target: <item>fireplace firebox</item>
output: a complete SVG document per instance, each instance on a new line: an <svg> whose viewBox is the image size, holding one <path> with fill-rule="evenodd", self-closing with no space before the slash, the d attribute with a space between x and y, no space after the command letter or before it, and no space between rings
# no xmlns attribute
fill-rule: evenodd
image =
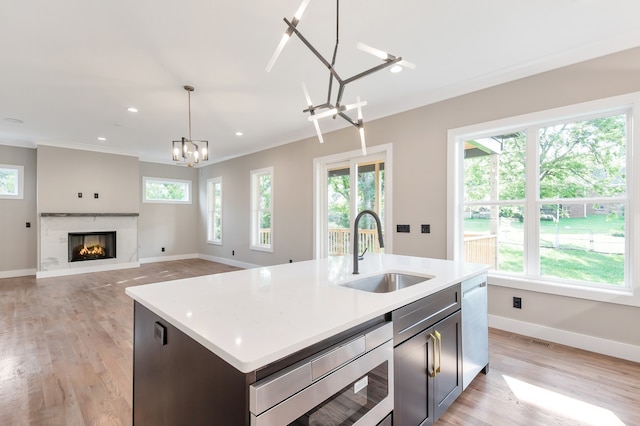
<svg viewBox="0 0 640 426"><path fill-rule="evenodd" d="M116 258L116 231L108 231L106 232L92 232L68 233L68 254L69 262L73 262L93 260Z"/></svg>

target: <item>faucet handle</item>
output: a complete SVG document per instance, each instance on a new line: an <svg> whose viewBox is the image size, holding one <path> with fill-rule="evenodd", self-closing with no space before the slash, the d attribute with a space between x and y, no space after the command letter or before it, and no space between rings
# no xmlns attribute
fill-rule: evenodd
<svg viewBox="0 0 640 426"><path fill-rule="evenodd" d="M364 251L358 256L358 260L362 260L364 259L364 255L368 249L368 247L365 247Z"/></svg>

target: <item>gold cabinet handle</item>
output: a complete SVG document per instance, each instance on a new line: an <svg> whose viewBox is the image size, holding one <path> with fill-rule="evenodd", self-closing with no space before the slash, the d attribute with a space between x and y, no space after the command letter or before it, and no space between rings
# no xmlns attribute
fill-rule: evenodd
<svg viewBox="0 0 640 426"><path fill-rule="evenodd" d="M442 340L441 335L437 330L434 332L438 342L438 357L437 355L438 361L438 365L435 372L436 374L441 372L441 368L442 348ZM435 342L434 344L434 362L435 360Z"/></svg>
<svg viewBox="0 0 640 426"><path fill-rule="evenodd" d="M437 353L436 354L437 341L437 337L430 333L429 336L432 342L433 353L433 357L432 364L429 364L428 368L431 369L432 365L433 367L432 371L429 371L429 377L433 377L432 378L436 376L437 372L439 372L439 367L437 371L436 368L436 363L435 365Z"/></svg>

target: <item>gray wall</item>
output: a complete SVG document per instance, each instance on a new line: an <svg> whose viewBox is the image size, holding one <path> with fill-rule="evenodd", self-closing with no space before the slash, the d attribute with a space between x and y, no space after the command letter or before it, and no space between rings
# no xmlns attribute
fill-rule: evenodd
<svg viewBox="0 0 640 426"><path fill-rule="evenodd" d="M139 213L140 197L139 163L137 157L126 156L46 146L39 146L37 150L38 162L37 173L38 195L38 213ZM94 193L98 193L100 198L94 199ZM78 199L78 193L82 193L83 197Z"/></svg>
<svg viewBox="0 0 640 426"><path fill-rule="evenodd" d="M420 223L430 223L432 231L428 236L415 232L393 236L394 253L439 258L446 258L447 150L447 133L449 129L632 92L640 91L640 48L627 51L530 77L378 120L366 122L367 140L369 146L393 142L393 223L409 223L416 229ZM358 149L358 135L352 127L325 135L325 142L322 146L313 138L209 166L202 170L200 178L202 199L206 178L223 176L223 246L211 246L201 237L199 252L231 259L231 250L237 250L234 260L265 265L312 258L313 229L312 190L312 160L317 157ZM632 327L622 327L621 324L635 324L640 314L638 308L531 292L519 292L526 302L522 310L511 309L511 299L514 289L492 286L490 292L490 314L640 346L640 334ZM274 165L275 183L274 253L249 251L249 170ZM204 230L205 224L203 215L200 224Z"/></svg>
<svg viewBox="0 0 640 426"><path fill-rule="evenodd" d="M142 188L137 195L137 200L140 205L139 229L139 256L141 260L163 257L197 254L200 228L198 214L198 169L151 163L140 162L140 173L137 179L142 187L142 177L170 178L192 181L192 204L176 204L142 203ZM160 251L165 246L165 252Z"/></svg>
<svg viewBox="0 0 640 426"><path fill-rule="evenodd" d="M36 167L37 157L35 149L8 146L0 145L0 164L20 165L24 166L24 199L19 200L9 199L0 199L0 278L3 271L14 271L35 270L37 265L37 225L36 206L37 202L36 179ZM26 222L31 222L31 227L26 229Z"/></svg>

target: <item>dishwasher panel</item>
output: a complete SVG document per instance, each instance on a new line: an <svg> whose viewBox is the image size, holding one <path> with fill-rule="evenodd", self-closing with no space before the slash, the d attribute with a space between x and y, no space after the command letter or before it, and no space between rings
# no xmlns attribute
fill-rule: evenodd
<svg viewBox="0 0 640 426"><path fill-rule="evenodd" d="M462 282L462 341L463 363L463 391L468 386L478 373L487 367L489 362L488 355L488 324L487 277L485 273L469 279Z"/></svg>

